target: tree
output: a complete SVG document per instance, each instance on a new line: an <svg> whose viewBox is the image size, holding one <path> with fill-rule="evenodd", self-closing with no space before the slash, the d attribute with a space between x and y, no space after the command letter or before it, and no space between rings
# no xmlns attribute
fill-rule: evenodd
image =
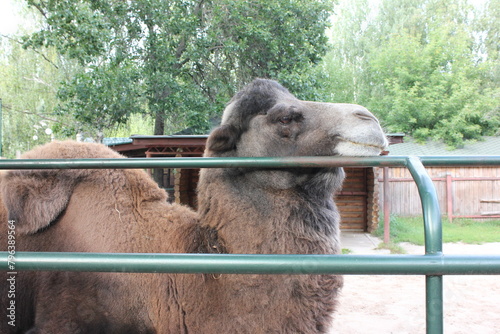
<svg viewBox="0 0 500 334"><path fill-rule="evenodd" d="M332 19L334 23L331 29L331 40L332 46L331 50L324 59L321 65L322 69L321 73L324 77L318 78L323 84L325 98L335 102L361 103L362 93L366 84L367 74L366 55L368 51L368 45L372 42L368 38L366 31L369 26L372 8L368 0L361 0L359 1L341 1L339 5L335 8L335 14Z"/></svg>
<svg viewBox="0 0 500 334"><path fill-rule="evenodd" d="M378 78L380 95L374 94L370 102L383 116L393 131L401 131L412 134L417 140L424 141L429 137L442 140L452 147L463 145L464 140L477 139L484 135L494 134L500 123L498 117L491 117L491 108L494 100L490 93L482 88L481 75L481 66L477 66L477 56L474 52L475 37L468 14L473 8L460 1L425 1L418 12L425 20L401 30L379 45L378 52L372 52L369 63L373 77Z"/></svg>
<svg viewBox="0 0 500 334"><path fill-rule="evenodd" d="M465 1L457 0L381 1L380 7L366 14L366 3L362 1L342 6L343 12L349 9L352 17L340 18L333 29L340 29L344 34L334 35L334 46L331 57L332 64L340 64L344 84L340 92L333 87L333 96L344 98L344 102L355 102L367 106L381 118L388 131L404 132L423 142L429 137L442 140L452 147L461 146L465 140L478 139L482 136L495 134L500 124L498 109L498 88L493 88L490 74L493 67L481 57L477 50L481 49L477 36L484 36L475 27L471 18L479 15ZM335 69L329 64L330 72Z"/></svg>
<svg viewBox="0 0 500 334"><path fill-rule="evenodd" d="M75 120L68 126L57 128L58 131L69 135L75 132L92 133L99 142L104 136L104 131L118 124L123 124L133 112L137 112L136 107L141 106L141 86L139 82L138 72L131 63L128 67L124 62L117 66L110 64L104 64L100 66L90 67L91 71L77 73L70 81L65 83L59 88L57 96L61 102L55 110L55 114L58 119L67 119L69 115Z"/></svg>
<svg viewBox="0 0 500 334"><path fill-rule="evenodd" d="M14 158L17 150L23 152L36 145L45 143L51 139L51 131L60 126L63 121L54 117L53 111L57 104L56 94L60 81L74 69L74 64L61 62L54 49L47 49L36 51L23 49L15 36L2 36L1 40L0 57L0 98L2 98L3 126L3 156Z"/></svg>
<svg viewBox="0 0 500 334"><path fill-rule="evenodd" d="M500 87L500 25L500 0L489 0L486 4L485 8L476 20L476 28L480 43L477 52L481 56L482 64L486 69L485 72L485 78L484 80L491 89L497 89L497 98L500 98L498 90Z"/></svg>
<svg viewBox="0 0 500 334"><path fill-rule="evenodd" d="M155 120L154 134L164 134L166 125L172 132L191 126L202 132L206 131L209 119L240 86L257 76L277 78L287 84L297 93L314 88L306 73L311 66L318 63L326 51L327 40L324 34L333 3L328 0L265 0L247 2L235 0L169 0L106 1L102 0L54 1L28 0L29 5L36 9L44 19L46 26L25 39L25 45L30 47L53 46L66 56L77 60L85 69L72 80L67 80L59 94L62 102L58 114L71 114L78 121L73 130L94 129L95 134L101 132L115 122L124 122L132 112L150 113Z"/></svg>

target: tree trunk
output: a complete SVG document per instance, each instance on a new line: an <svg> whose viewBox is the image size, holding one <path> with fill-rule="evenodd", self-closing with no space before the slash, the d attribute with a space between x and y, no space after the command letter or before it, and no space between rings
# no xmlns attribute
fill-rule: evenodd
<svg viewBox="0 0 500 334"><path fill-rule="evenodd" d="M164 135L165 128L164 115L164 111L160 110L158 110L155 116L154 135ZM153 178L156 183L162 188L164 188L163 179L164 170L161 168L156 168L154 169L153 170Z"/></svg>
<svg viewBox="0 0 500 334"><path fill-rule="evenodd" d="M154 134L155 135L164 135L165 127L165 122L164 117L165 115L163 110L157 110L155 115Z"/></svg>

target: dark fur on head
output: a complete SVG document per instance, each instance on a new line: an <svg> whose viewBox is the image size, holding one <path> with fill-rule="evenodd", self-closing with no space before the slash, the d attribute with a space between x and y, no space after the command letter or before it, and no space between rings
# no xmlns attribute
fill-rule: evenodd
<svg viewBox="0 0 500 334"><path fill-rule="evenodd" d="M233 150L241 134L248 129L251 118L260 113L265 113L275 105L279 97L284 94L289 95L290 98L295 99L295 97L284 87L274 80L256 79L246 86L231 99L227 106L226 110L231 108L231 114L224 120L220 127L214 129L207 143L207 148L211 151L220 153Z"/></svg>

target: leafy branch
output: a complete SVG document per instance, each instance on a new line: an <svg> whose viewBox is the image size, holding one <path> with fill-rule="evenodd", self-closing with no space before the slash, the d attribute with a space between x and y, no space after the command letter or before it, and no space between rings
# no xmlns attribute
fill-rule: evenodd
<svg viewBox="0 0 500 334"><path fill-rule="evenodd" d="M10 40L22 46L26 49L29 49L39 55L46 61L55 68L59 70L59 66L57 65L52 61L44 54L37 49L31 46L27 45L21 41L6 35L2 34L0 36Z"/></svg>

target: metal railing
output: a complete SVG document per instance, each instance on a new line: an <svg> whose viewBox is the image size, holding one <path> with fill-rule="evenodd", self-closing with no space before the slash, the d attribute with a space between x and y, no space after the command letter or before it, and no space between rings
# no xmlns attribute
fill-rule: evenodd
<svg viewBox="0 0 500 334"><path fill-rule="evenodd" d="M384 167L395 166L408 168L417 185L422 203L425 239L425 255L288 255L210 254L177 254L79 253L19 252L15 253L16 271L29 270L85 271L108 272L215 273L237 274L319 274L386 275L426 275L426 323L427 333L443 333L443 275L469 275L500 274L500 255L444 255L442 251L442 229L440 212L436 190L424 166L457 166L500 165L500 156L466 157L399 157L298 157L276 158L177 158L109 159L47 160L0 160L0 169L88 169L127 168L202 168L253 167L266 168L319 167ZM0 270L8 270L8 252L0 252Z"/></svg>

